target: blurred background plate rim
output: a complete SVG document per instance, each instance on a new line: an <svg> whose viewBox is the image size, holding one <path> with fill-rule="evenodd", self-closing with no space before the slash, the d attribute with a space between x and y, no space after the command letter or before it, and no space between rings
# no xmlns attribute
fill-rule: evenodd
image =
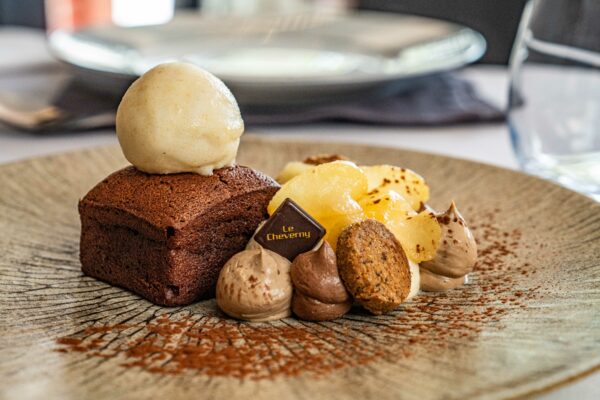
<svg viewBox="0 0 600 400"><path fill-rule="evenodd" d="M227 74L216 74L228 84L236 87L261 90L296 89L325 90L340 87L362 87L425 76L462 67L476 61L482 57L487 47L485 38L478 32L462 25L437 19L403 14L389 14L377 12L358 12L354 14L386 16L388 18L396 18L400 21L407 18L422 20L449 29L452 33L445 37L408 46L402 50L414 49L458 37L464 42L461 48L452 52L445 52L428 60L417 68L406 71L400 69L387 71L381 70L375 73L358 72L343 73L336 75L314 76L276 77ZM68 32L64 31L55 31L48 36L48 46L52 54L60 61L70 66L90 79L98 79L102 81L111 78L130 81L135 79L148 68L139 64L140 60L132 61L123 61L122 66L103 66L92 60L84 60L69 47L69 43L78 42L78 35L87 31ZM100 48L106 48L109 44L94 44ZM388 60L399 61L400 57L389 57ZM135 46L128 51L136 52ZM144 57L140 57L143 65Z"/></svg>

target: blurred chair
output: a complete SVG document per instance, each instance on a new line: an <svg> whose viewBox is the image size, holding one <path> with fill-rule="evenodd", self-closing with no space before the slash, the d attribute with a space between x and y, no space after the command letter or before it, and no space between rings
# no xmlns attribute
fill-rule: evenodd
<svg viewBox="0 0 600 400"><path fill-rule="evenodd" d="M44 0L0 0L0 25L19 25L45 29Z"/></svg>
<svg viewBox="0 0 600 400"><path fill-rule="evenodd" d="M444 19L463 24L472 28L482 33L488 42L488 49L481 62L487 63L506 64L513 44L523 7L527 0L358 0L359 8L371 10L399 12Z"/></svg>
<svg viewBox="0 0 600 400"><path fill-rule="evenodd" d="M464 24L481 32L486 38L488 42L488 50L481 62L506 64L511 50L521 13L526 0L369 0L350 0L350 4L357 4L360 9L407 13L445 19ZM41 28L45 28L44 7L44 0L0 0L0 25L21 25ZM176 0L176 8L195 8L201 5L201 0Z"/></svg>

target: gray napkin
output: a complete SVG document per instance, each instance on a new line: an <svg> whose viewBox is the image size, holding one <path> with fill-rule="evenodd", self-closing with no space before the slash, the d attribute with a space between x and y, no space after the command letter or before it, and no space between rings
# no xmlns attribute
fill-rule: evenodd
<svg viewBox="0 0 600 400"><path fill-rule="evenodd" d="M495 122L504 120L504 112L479 98L471 83L450 74L442 74L421 79L407 89L405 85L388 85L380 91L370 93L361 98L337 103L268 107L249 106L241 105L242 114L247 126L286 124L302 124L326 121L340 121L378 125L415 126L426 126L476 122ZM3 122L17 128L38 132L89 130L114 126L114 116L121 96L94 91L76 80L66 80L49 98L49 104L53 109L52 117L40 119L40 124L19 125L7 120ZM30 96L39 96L40 89L29 87Z"/></svg>
<svg viewBox="0 0 600 400"><path fill-rule="evenodd" d="M469 82L449 74L441 74L424 78L407 90L405 86L388 87L379 94L375 93L363 98L337 104L292 106L286 107L242 107L242 114L247 125L297 124L325 121L341 121L376 125L421 126L446 125L450 124L503 121L505 116L503 111L481 99Z"/></svg>

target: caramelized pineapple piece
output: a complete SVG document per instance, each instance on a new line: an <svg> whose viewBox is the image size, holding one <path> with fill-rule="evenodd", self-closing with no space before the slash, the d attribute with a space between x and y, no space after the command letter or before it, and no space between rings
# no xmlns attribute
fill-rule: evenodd
<svg viewBox="0 0 600 400"><path fill-rule="evenodd" d="M364 212L357 200L367 192L368 182L366 176L354 163L346 161L337 161L319 165L296 176L284 184L272 199L268 207L268 211L271 215L286 198L294 200L301 207L326 228L327 232L326 240L335 247L338 234L347 226L363 218Z"/></svg>
<svg viewBox="0 0 600 400"><path fill-rule="evenodd" d="M345 161L338 161L316 166L293 178L281 187L272 199L268 207L269 214L273 213L276 209L286 198L290 198L297 203L313 217L326 216L341 214L353 214L362 210L357 201L367 191L368 183L366 176L355 164Z"/></svg>
<svg viewBox="0 0 600 400"><path fill-rule="evenodd" d="M363 208L366 217L374 219L384 224L396 237L402 246L410 260L418 263L431 259L435 255L441 234L441 229L435 216L431 218L433 213L426 211L419 213L413 210L412 206L405 198L388 187L374 189L361 199L359 203Z"/></svg>
<svg viewBox="0 0 600 400"><path fill-rule="evenodd" d="M407 216L411 215L415 213L411 205L406 199L396 192L388 188L377 189L377 188L368 193L359 200L359 203L363 209L367 218L371 218L383 223L392 217L392 214L395 218L400 214Z"/></svg>
<svg viewBox="0 0 600 400"><path fill-rule="evenodd" d="M385 224L394 234L402 246L410 260L418 263L433 259L439 245L441 234L441 228L434 214L427 210L419 213L407 216L399 212L395 218L392 212Z"/></svg>
<svg viewBox="0 0 600 400"><path fill-rule="evenodd" d="M337 240L342 231L346 228L354 223L362 221L366 219L365 215L362 211L354 214L342 215L338 215L330 217L322 217L317 220L326 228L326 234L324 238L332 247L335 251L337 247Z"/></svg>
<svg viewBox="0 0 600 400"><path fill-rule="evenodd" d="M302 161L296 161L288 162L280 172L276 180L282 185L294 177L314 167L314 166L341 160L350 161L348 158L342 155L334 154L318 154L306 158Z"/></svg>
<svg viewBox="0 0 600 400"><path fill-rule="evenodd" d="M429 189L422 177L410 170L388 165L357 167L354 163L347 161L335 161L317 165L311 165L304 162L292 162L287 164L278 179L283 185L270 202L267 210L271 215L286 198L291 198L327 229L325 239L335 248L339 234L349 225L368 218L374 219L384 224L397 238L411 261L418 263L432 259L435 255L441 234L441 229L435 215L428 210L417 212L428 199Z"/></svg>
<svg viewBox="0 0 600 400"><path fill-rule="evenodd" d="M384 190L392 190L396 192L406 199L414 210L419 210L422 204L426 203L429 198L429 188L421 176L411 170L389 165L377 165L375 166L360 166L368 178L369 186L369 192L375 189Z"/></svg>
<svg viewBox="0 0 600 400"><path fill-rule="evenodd" d="M280 172L276 179L280 184L284 184L296 176L313 168L315 166L303 162L297 161L291 161L293 162L288 162Z"/></svg>

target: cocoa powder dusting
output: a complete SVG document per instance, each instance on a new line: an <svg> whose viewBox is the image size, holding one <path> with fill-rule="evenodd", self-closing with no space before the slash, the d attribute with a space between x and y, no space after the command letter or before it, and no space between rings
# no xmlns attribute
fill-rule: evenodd
<svg viewBox="0 0 600 400"><path fill-rule="evenodd" d="M520 230L503 231L493 223L500 210L495 210L479 218L479 224L470 224L479 246L479 259L468 285L448 292L421 294L392 313L377 318L355 308L343 318L325 323L312 323L289 319L270 323L250 324L225 318L215 310L213 315L199 314L189 310L184 313L159 315L144 323L92 326L77 334L57 339L59 353L83 353L90 357L113 359L124 368L139 368L155 374L177 374L190 373L255 380L306 374L319 378L339 369L358 366L379 360L393 362L413 356L416 351L439 351L451 343L474 341L483 329L501 329L503 316L511 310L525 308L530 300L537 296L540 286L527 286L536 270L531 264L518 262L517 251L518 245L537 249L539 244L523 243Z"/></svg>

